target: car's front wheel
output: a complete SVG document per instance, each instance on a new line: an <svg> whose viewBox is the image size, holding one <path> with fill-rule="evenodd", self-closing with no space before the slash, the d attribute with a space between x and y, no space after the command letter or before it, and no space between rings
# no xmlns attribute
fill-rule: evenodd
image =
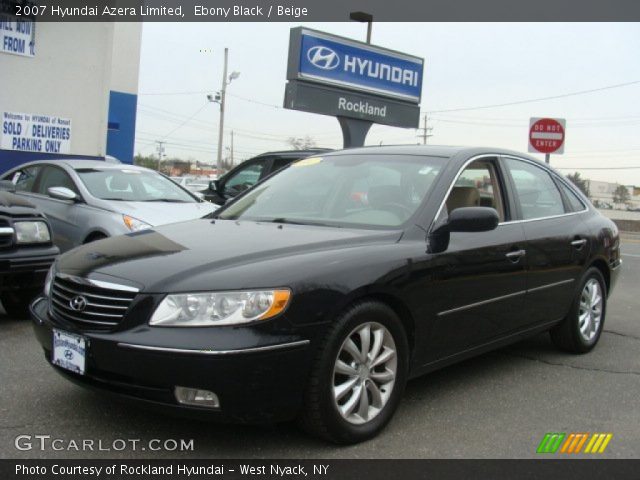
<svg viewBox="0 0 640 480"><path fill-rule="evenodd" d="M378 302L367 301L353 306L343 313L328 333L315 361L306 394L304 410L300 418L302 426L311 433L334 442L344 444L356 443L373 437L388 423L396 409L401 398L407 378L409 350L406 333L401 321L392 309Z"/></svg>
<svg viewBox="0 0 640 480"><path fill-rule="evenodd" d="M551 330L551 338L555 345L564 350L573 353L586 353L593 349L599 340L605 320L607 295L606 286L603 276L599 269L593 267L588 269L582 277L570 311L566 318L558 325Z"/></svg>

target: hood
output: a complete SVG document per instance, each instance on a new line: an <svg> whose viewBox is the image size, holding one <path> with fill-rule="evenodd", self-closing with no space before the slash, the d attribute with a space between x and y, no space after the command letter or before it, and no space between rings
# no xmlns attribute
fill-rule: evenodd
<svg viewBox="0 0 640 480"><path fill-rule="evenodd" d="M4 213L8 213L11 215L33 215L37 212L34 205L21 197L10 192L0 190L0 214Z"/></svg>
<svg viewBox="0 0 640 480"><path fill-rule="evenodd" d="M162 202L137 202L115 201L105 201L108 209L134 217L153 226L157 226L171 223L188 221L200 218L216 210L218 206L210 202L186 203Z"/></svg>
<svg viewBox="0 0 640 480"><path fill-rule="evenodd" d="M400 239L402 232L352 229L315 226L200 219L193 221L167 225L158 228L110 238L78 247L60 257L57 270L74 275L110 281L122 280L148 292L163 293L173 291L206 290L214 287L227 289L244 288L251 282L272 281L274 277L283 278L287 266L302 266L301 256L311 256L320 252L357 247L369 244L394 243Z"/></svg>

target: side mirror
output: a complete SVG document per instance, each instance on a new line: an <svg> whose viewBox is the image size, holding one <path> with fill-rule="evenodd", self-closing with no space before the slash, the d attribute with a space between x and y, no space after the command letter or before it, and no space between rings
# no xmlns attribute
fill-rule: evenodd
<svg viewBox="0 0 640 480"><path fill-rule="evenodd" d="M452 210L446 222L428 234L428 253L435 253L443 252L448 248L451 232L481 232L494 230L497 226L499 222L499 218L495 209L486 207L463 207Z"/></svg>
<svg viewBox="0 0 640 480"><path fill-rule="evenodd" d="M78 198L75 192L74 192L68 188L64 187L50 187L47 191L50 197L60 200L74 201Z"/></svg>
<svg viewBox="0 0 640 480"><path fill-rule="evenodd" d="M15 184L12 182L8 180L0 180L0 190L11 192L15 192L16 191Z"/></svg>
<svg viewBox="0 0 640 480"><path fill-rule="evenodd" d="M498 226L499 218L496 210L488 207L464 207L453 210L450 214L447 224L450 232L482 232L494 230Z"/></svg>
<svg viewBox="0 0 640 480"><path fill-rule="evenodd" d="M219 185L218 180L213 180L209 182L209 189L214 192L217 192L219 187Z"/></svg>

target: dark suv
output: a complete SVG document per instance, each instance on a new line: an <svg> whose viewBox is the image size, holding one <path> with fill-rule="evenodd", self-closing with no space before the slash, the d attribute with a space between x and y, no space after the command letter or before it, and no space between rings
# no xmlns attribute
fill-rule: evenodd
<svg viewBox="0 0 640 480"><path fill-rule="evenodd" d="M264 153L245 161L234 168L217 180L211 181L208 189L203 191L205 200L221 205L231 198L236 196L276 171L299 159L318 154L327 153L330 149L318 148L311 149L271 152Z"/></svg>
<svg viewBox="0 0 640 480"><path fill-rule="evenodd" d="M49 224L45 216L30 203L10 192L13 186L5 181L0 187L0 300L7 314L13 317L28 317L28 303L42 291L47 272L60 250L52 244Z"/></svg>

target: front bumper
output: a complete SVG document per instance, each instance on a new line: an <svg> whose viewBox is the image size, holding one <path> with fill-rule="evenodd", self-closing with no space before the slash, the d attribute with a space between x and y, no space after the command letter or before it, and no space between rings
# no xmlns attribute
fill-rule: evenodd
<svg viewBox="0 0 640 480"><path fill-rule="evenodd" d="M309 341L298 336L269 335L246 328L236 328L233 348L227 348L217 340L208 348L203 348L203 336L215 335L215 329L151 327L143 324L125 331L103 332L80 331L49 316L47 299L40 297L30 305L34 330L48 361L52 362L52 328L83 335L86 340L86 368L84 376L53 366L57 371L76 383L183 412L239 422L273 422L294 418L300 408L311 359ZM203 389L216 393L220 400L220 409L186 406L178 403L173 395L175 386Z"/></svg>
<svg viewBox="0 0 640 480"><path fill-rule="evenodd" d="M46 277L47 272L59 253L59 249L55 246L51 245L43 247L28 247L14 248L8 251L0 251L0 291L17 291L25 289L29 289L42 288Z"/></svg>

